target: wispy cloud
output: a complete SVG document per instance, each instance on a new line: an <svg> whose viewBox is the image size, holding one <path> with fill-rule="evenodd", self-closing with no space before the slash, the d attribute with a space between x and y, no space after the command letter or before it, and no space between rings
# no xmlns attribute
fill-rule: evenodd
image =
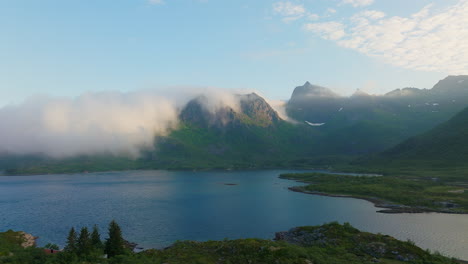
<svg viewBox="0 0 468 264"><path fill-rule="evenodd" d="M313 32L321 36L326 39L333 40L338 40L345 36L345 32L344 30L345 26L341 23L331 21L333 22L314 23L310 23L305 25L304 28L305 30Z"/></svg>
<svg viewBox="0 0 468 264"><path fill-rule="evenodd" d="M439 12L435 12L433 6L429 5L408 17L392 16L387 18L383 12L367 10L359 13L344 21L334 21L323 23L309 23L304 26L305 30L315 33L323 38L335 41L340 46L356 50L366 55L379 58L390 64L409 69L440 72L452 74L466 74L468 70L468 16L468 0L460 0L459 2Z"/></svg>
<svg viewBox="0 0 468 264"><path fill-rule="evenodd" d="M355 7L367 6L373 4L374 0L343 0L342 3L343 4L350 4Z"/></svg>
<svg viewBox="0 0 468 264"><path fill-rule="evenodd" d="M160 5L165 3L164 0L148 0L148 3L154 5Z"/></svg>
<svg viewBox="0 0 468 264"><path fill-rule="evenodd" d="M273 12L278 15L283 16L283 20L284 22L288 22L296 20L302 18L307 12L303 5L295 4L291 2L287 1L278 1L280 2L275 2L273 5Z"/></svg>
<svg viewBox="0 0 468 264"><path fill-rule="evenodd" d="M86 93L75 98L63 97L36 96L16 105L10 105L0 108L0 123L2 127L0 131L0 154L6 153L21 154L34 154L41 153L57 158L108 153L119 155L138 156L142 147L152 148L157 137L166 135L176 128L179 122L179 114L188 101L203 94L204 101L199 101L207 111L213 112L225 107L237 108L239 104L239 98L233 92L218 88L188 87L172 87L166 91L154 90L140 91L128 93L114 92Z"/></svg>

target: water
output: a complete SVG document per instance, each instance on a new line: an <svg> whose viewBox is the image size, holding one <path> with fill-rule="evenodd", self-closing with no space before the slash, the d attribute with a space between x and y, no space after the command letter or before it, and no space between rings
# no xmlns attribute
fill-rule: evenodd
<svg viewBox="0 0 468 264"><path fill-rule="evenodd" d="M126 238L146 248L167 246L177 240L213 240L255 237L271 239L276 231L283 231L296 226L317 225L332 221L347 222L362 230L391 235L403 240L411 239L420 247L439 251L446 255L468 260L468 215L430 214L380 214L372 204L363 200L308 195L289 191L287 187L301 184L293 181L279 179L278 175L286 171L186 172L150 171L132 171L67 175L0 177L0 230L23 230L39 237L39 246L51 242L63 246L70 227L78 228L85 226L91 227L97 223L102 233L106 233L107 225L113 218L119 223Z"/></svg>

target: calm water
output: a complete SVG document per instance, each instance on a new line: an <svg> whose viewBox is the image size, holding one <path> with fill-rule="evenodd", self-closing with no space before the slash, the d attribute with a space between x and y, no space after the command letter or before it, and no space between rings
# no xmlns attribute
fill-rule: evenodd
<svg viewBox="0 0 468 264"><path fill-rule="evenodd" d="M76 175L56 175L13 177L0 177L0 230L23 230L40 237L39 244L43 245L49 242L63 245L70 227L92 226L97 223L103 233L111 220L116 219L123 229L126 238L146 248L167 246L177 240L210 240L244 238L249 237L272 238L275 232L303 225L317 225L332 221L347 222L363 230L388 234L404 240L410 239L423 248L440 251L444 254L468 260L468 215L428 214L401 214L393 215L376 213L376 208L369 202L355 199L324 197L291 192L286 188L299 183L277 178L281 171L204 172L131 171L126 172L99 173ZM233 183L238 185L231 186L224 183Z"/></svg>

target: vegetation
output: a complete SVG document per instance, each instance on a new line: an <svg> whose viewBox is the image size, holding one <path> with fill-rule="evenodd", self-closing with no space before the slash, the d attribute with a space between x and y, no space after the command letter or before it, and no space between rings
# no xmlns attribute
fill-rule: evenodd
<svg viewBox="0 0 468 264"><path fill-rule="evenodd" d="M382 211L385 212L411 212L434 211L454 213L468 213L468 190L463 187L451 185L435 179L411 178L403 178L388 176L356 176L332 174L314 173L305 173L301 174L284 174L280 176L282 178L295 180L311 184L306 186L294 187L293 190L297 191L320 194L339 195L344 195L371 200L379 206L392 209Z"/></svg>
<svg viewBox="0 0 468 264"><path fill-rule="evenodd" d="M380 154L362 158L352 163L353 167L365 167L385 172L392 175L398 175L407 176L416 175L441 178L447 181L468 181L468 165L465 163L468 158L468 108L467 108L448 121L427 132L411 138Z"/></svg>
<svg viewBox="0 0 468 264"><path fill-rule="evenodd" d="M403 242L385 235L362 232L347 224L330 223L321 226L303 227L294 228L286 232L278 232L274 241L258 239L246 239L202 242L186 241L177 242L171 246L162 250L152 249L137 253L125 250L107 259L102 255L98 255L92 251L85 255L79 255L68 250L54 254L46 254L43 249L33 247L24 249L20 247L17 240L6 239L13 237L17 239L10 231L0 234L0 247L6 254L0 255L0 263L36 264L90 264L94 263L109 264L158 264L167 263L176 264L195 263L211 264L260 263L264 264L275 263L307 264L314 263L322 264L335 263L382 263L393 264L400 263L441 264L458 263L458 261L420 249L411 242ZM117 232L115 221L112 225L113 232Z"/></svg>
<svg viewBox="0 0 468 264"><path fill-rule="evenodd" d="M203 107L203 98L192 100L181 110L179 127L165 137L157 138L154 146L142 150L138 159L104 153L98 155L80 156L62 159L55 159L39 155L24 155L0 154L0 173L11 175L58 173L73 173L77 172L146 169L241 169L288 168L348 168L352 170L370 170L393 174L420 174L437 170L437 176L462 180L468 176L468 167L465 163L468 157L467 140L468 109L461 112L451 120L423 135L415 136L431 129L449 119L468 105L468 94L465 80L468 76L451 76L441 81L430 90L410 88L399 89L382 96L372 96L358 93L350 97L338 97L326 88L314 86L308 83L296 88L286 107L288 114L298 122L293 124L282 120L266 101L256 94L242 95L240 109L220 108L214 114ZM325 124L318 127L307 125L305 121Z"/></svg>
<svg viewBox="0 0 468 264"><path fill-rule="evenodd" d="M105 246L105 252L109 258L115 257L115 256L123 254L125 252L124 247L124 239L123 239L121 230L118 224L114 221L112 221L109 226L109 237L106 241Z"/></svg>

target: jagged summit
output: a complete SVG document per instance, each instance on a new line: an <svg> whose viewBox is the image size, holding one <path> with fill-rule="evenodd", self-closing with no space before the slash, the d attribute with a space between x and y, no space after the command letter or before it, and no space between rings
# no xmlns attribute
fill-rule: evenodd
<svg viewBox="0 0 468 264"><path fill-rule="evenodd" d="M422 89L407 87L409 88L397 89L396 89L385 94L384 96L390 97L401 96L410 96L417 95L422 92L427 91L426 89Z"/></svg>
<svg viewBox="0 0 468 264"><path fill-rule="evenodd" d="M295 88L291 97L291 101L298 100L314 98L314 97L318 98L335 97L339 97L339 95L335 93L331 90L328 88L316 85L312 85L311 83L307 81L303 86L299 86Z"/></svg>
<svg viewBox="0 0 468 264"><path fill-rule="evenodd" d="M353 97L370 97L371 95L364 91L360 89L358 89L350 96Z"/></svg>
<svg viewBox="0 0 468 264"><path fill-rule="evenodd" d="M449 76L440 81L433 87L433 91L451 91L455 92L460 91L464 91L468 90L468 75L459 75L457 76Z"/></svg>
<svg viewBox="0 0 468 264"><path fill-rule="evenodd" d="M255 93L236 95L239 107L224 105L214 108L207 106L208 102L207 98L204 96L200 96L190 101L181 112L180 116L180 120L186 123L195 124L199 126L224 126L230 124L236 124L247 123L253 125L266 126L277 122L281 120L277 112L260 96Z"/></svg>
<svg viewBox="0 0 468 264"><path fill-rule="evenodd" d="M281 119L278 114L265 100L265 99L255 93L243 95L239 95L241 106L241 112L256 122L267 123L277 122Z"/></svg>

